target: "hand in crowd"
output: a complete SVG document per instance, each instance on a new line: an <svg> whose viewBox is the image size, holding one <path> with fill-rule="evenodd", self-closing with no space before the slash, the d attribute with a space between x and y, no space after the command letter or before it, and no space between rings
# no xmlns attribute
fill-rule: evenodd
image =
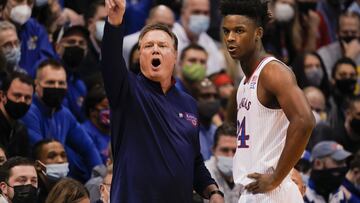
<svg viewBox="0 0 360 203"><path fill-rule="evenodd" d="M247 177L255 180L255 181L245 186L245 189L249 192L255 194L261 193L265 193L270 191L274 189L279 185L275 183L275 180L273 174L267 174L251 173L253 174L249 174Z"/></svg>
<svg viewBox="0 0 360 203"><path fill-rule="evenodd" d="M122 22L124 13L125 13L126 4L126 0L106 0L106 8L108 16L108 19L109 23L115 26L120 25Z"/></svg>

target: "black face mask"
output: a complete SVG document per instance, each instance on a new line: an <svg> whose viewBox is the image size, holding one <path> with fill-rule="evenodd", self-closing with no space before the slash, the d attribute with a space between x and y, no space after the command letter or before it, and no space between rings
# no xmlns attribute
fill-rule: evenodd
<svg viewBox="0 0 360 203"><path fill-rule="evenodd" d="M136 63L131 63L130 66L130 71L131 71L136 74L139 74L140 72L140 63L138 62L134 62Z"/></svg>
<svg viewBox="0 0 360 203"><path fill-rule="evenodd" d="M222 98L220 99L221 107L225 109L227 107L228 101L230 99L226 98Z"/></svg>
<svg viewBox="0 0 360 203"><path fill-rule="evenodd" d="M4 106L6 111L9 115L11 118L16 120L22 117L26 114L29 109L30 105L27 104L22 102L16 103L18 102L14 102L8 98L7 101L7 102Z"/></svg>
<svg viewBox="0 0 360 203"><path fill-rule="evenodd" d="M341 93L345 95L350 95L350 96L354 94L354 92L356 85L356 80L354 79L343 79L339 80L336 80L336 86Z"/></svg>
<svg viewBox="0 0 360 203"><path fill-rule="evenodd" d="M62 88L43 88L43 95L42 99L45 104L49 107L54 108L59 108L66 94L66 89Z"/></svg>
<svg viewBox="0 0 360 203"><path fill-rule="evenodd" d="M357 38L356 36L343 36L345 37L340 37L340 40L345 41L343 42L348 43Z"/></svg>
<svg viewBox="0 0 360 203"><path fill-rule="evenodd" d="M360 119L353 118L350 122L350 126L353 132L360 137Z"/></svg>
<svg viewBox="0 0 360 203"><path fill-rule="evenodd" d="M199 101L198 104L199 117L204 120L209 121L210 121L215 114L219 111L220 105L220 101L218 100L215 100L211 101Z"/></svg>
<svg viewBox="0 0 360 203"><path fill-rule="evenodd" d="M315 2L302 2L298 1L298 6L300 13L302 13L306 15L308 14L309 10L316 11L316 9L317 3Z"/></svg>
<svg viewBox="0 0 360 203"><path fill-rule="evenodd" d="M77 67L81 64L85 56L85 51L84 49L77 46L68 46L70 47L65 47L64 53L62 57L62 59L65 64L66 69L69 71L75 71Z"/></svg>
<svg viewBox="0 0 360 203"><path fill-rule="evenodd" d="M319 170L312 170L310 178L314 181L315 187L315 191L319 194L328 199L329 194L337 190L343 181L347 172L347 167L340 167L336 168Z"/></svg>
<svg viewBox="0 0 360 203"><path fill-rule="evenodd" d="M36 188L30 184L26 185L13 186L14 192L14 196L12 200L12 203L36 203L37 201L37 188Z"/></svg>

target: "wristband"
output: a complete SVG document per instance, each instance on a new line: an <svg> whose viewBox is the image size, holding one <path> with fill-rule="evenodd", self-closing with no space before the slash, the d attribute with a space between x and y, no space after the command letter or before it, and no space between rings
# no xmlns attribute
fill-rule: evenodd
<svg viewBox="0 0 360 203"><path fill-rule="evenodd" d="M221 195L224 199L224 193L222 191L218 190L214 190L210 192L209 195L209 199L210 199L212 195L217 194Z"/></svg>

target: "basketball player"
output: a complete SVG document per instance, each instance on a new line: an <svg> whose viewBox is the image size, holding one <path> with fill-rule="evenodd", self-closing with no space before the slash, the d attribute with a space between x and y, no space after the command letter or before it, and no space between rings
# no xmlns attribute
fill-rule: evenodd
<svg viewBox="0 0 360 203"><path fill-rule="evenodd" d="M265 202L290 202L294 203L303 202L301 195L295 183L291 181L289 173L303 152L315 123L313 115L301 89L297 86L295 77L287 66L265 52L261 41L265 26L269 18L267 3L260 0L222 0L221 8L224 19L223 27L224 37L228 50L232 58L240 60L245 76L240 84L237 95L237 128L238 144L236 153L234 157L234 180L236 184L240 184L244 186L239 202L254 202L258 203Z"/></svg>

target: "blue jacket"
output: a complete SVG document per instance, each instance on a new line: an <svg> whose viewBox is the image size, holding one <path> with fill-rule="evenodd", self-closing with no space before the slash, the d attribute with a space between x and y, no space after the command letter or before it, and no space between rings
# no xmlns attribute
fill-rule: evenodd
<svg viewBox="0 0 360 203"><path fill-rule="evenodd" d="M208 185L215 183L205 166L200 152L198 118L197 108L195 100L185 93L172 86L166 94L164 94L159 83L150 80L141 74L137 75L128 72L122 55L123 39L124 33L123 26L115 27L106 22L102 46L102 73L104 78L105 88L109 100L111 112L111 137L114 159L113 178L111 190L111 198L113 203L188 203L192 202L193 187L200 195Z"/></svg>
<svg viewBox="0 0 360 203"><path fill-rule="evenodd" d="M66 97L64 98L63 105L69 109L79 122L82 122L86 120L85 113L83 107L83 102L85 98L87 93L87 89L85 83L77 76L73 74L71 74L67 72L67 86L68 84Z"/></svg>
<svg viewBox="0 0 360 203"><path fill-rule="evenodd" d="M52 58L58 60L59 58L49 41L48 33L43 26L38 23L35 19L31 18L19 29L18 33L21 43L21 59L19 63L19 66L28 72L31 77L35 78L36 69L40 63L44 60L48 58Z"/></svg>
<svg viewBox="0 0 360 203"><path fill-rule="evenodd" d="M82 128L68 109L62 106L59 110L51 114L51 110L41 102L36 95L33 98L33 102L28 112L22 119L28 130L30 146L41 140L46 138L55 139L61 142L65 147L67 153L70 166L70 175L77 178L82 181L90 177L91 171L94 166L102 164L100 156L94 144L89 136ZM77 169L82 172L73 171ZM81 173L86 171L86 175Z"/></svg>
<svg viewBox="0 0 360 203"><path fill-rule="evenodd" d="M108 146L110 142L110 136L109 134L105 134L99 131L91 122L92 121L86 120L85 122L81 124L82 128L89 134L99 153L101 156L103 163L105 164L109 155L108 150Z"/></svg>
<svg viewBox="0 0 360 203"><path fill-rule="evenodd" d="M360 190L356 188L354 184L350 182L346 177L342 184L351 194L352 198L351 199L355 200L352 202L360 203Z"/></svg>

